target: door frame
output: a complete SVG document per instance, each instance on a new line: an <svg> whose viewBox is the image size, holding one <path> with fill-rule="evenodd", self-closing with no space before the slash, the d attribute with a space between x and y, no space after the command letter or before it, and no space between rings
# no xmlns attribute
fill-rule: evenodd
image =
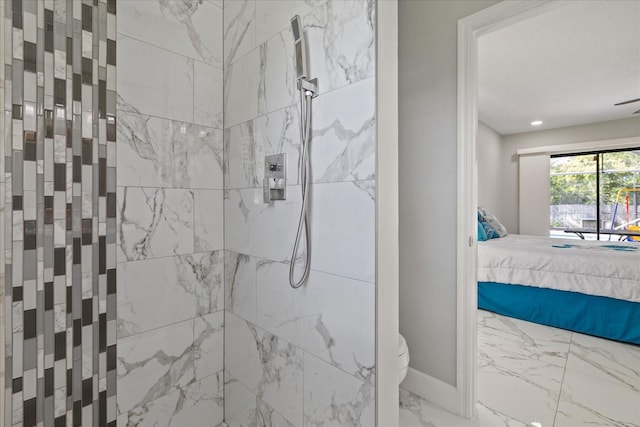
<svg viewBox="0 0 640 427"><path fill-rule="evenodd" d="M376 180L376 355L376 425L383 426L398 425L399 414L398 357L399 311L399 241L398 162L398 4L397 0L376 1Z"/></svg>
<svg viewBox="0 0 640 427"><path fill-rule="evenodd" d="M477 397L477 236L477 172L476 143L478 116L478 39L482 36L530 18L538 16L567 3L569 1L537 0L515 0L502 2L464 18L458 21L458 94L457 121L458 125L457 140L457 319L457 383L458 399L457 406L459 415L471 419L475 413Z"/></svg>

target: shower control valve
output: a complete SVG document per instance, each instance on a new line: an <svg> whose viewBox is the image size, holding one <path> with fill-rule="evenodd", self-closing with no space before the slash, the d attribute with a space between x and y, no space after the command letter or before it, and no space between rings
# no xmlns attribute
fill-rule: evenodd
<svg viewBox="0 0 640 427"><path fill-rule="evenodd" d="M263 185L263 202L267 204L275 200L286 200L286 153L281 153L275 155L265 156L265 161Z"/></svg>

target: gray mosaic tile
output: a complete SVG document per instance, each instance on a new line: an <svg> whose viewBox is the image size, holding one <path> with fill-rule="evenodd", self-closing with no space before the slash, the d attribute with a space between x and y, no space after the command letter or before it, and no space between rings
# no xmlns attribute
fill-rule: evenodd
<svg viewBox="0 0 640 427"><path fill-rule="evenodd" d="M107 372L115 372L115 366L109 367L108 353L115 355L115 342L109 343L109 310L111 304L115 320L115 295L109 294L111 258L107 255L115 235L115 213L109 217L107 159L116 157L98 148L98 135L115 142L115 119L106 120L110 105L107 88L115 88L115 74L106 71L110 53L115 54L115 43L107 40L109 33L115 38L114 20L115 2L95 1L36 0L25 2L16 0L3 2L12 30L4 33L10 37L4 45L6 62L3 85L5 89L4 116L8 121L0 157L6 170L2 178L6 192L5 203L9 220L6 224L7 263L3 281L12 315L5 327L8 331L6 376L11 379L7 416L8 424L34 425L38 424L105 425L116 417L108 418L108 397L115 395L115 381L108 381ZM89 168L89 174L75 173L74 155ZM101 296L106 313L100 316L99 283L104 283ZM91 355L92 362L82 365L83 349ZM97 393L101 376L104 380L104 398ZM83 115L85 119L103 117L82 128ZM87 295L83 295L83 274L89 282ZM91 250L86 258L82 256L82 242ZM82 338L83 321L90 335ZM99 373L100 357L104 360L103 372ZM87 208L83 222L83 197ZM100 203L104 213L98 216Z"/></svg>

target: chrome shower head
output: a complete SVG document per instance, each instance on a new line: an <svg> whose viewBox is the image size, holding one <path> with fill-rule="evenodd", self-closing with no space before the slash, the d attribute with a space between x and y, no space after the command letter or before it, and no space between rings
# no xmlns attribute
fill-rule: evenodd
<svg viewBox="0 0 640 427"><path fill-rule="evenodd" d="M308 77L306 66L307 57L306 56L306 50L304 34L302 24L299 15L295 15L291 20L292 32L293 32L295 48L296 72L297 79L304 79Z"/></svg>

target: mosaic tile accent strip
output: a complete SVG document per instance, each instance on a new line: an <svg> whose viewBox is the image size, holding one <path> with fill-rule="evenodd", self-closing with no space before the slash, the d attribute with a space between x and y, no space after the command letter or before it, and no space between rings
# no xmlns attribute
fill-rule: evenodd
<svg viewBox="0 0 640 427"><path fill-rule="evenodd" d="M32 1L2 1L4 9L4 155L4 260L6 307L9 312L5 324L5 426L116 426L116 418L116 97L116 0Z"/></svg>

